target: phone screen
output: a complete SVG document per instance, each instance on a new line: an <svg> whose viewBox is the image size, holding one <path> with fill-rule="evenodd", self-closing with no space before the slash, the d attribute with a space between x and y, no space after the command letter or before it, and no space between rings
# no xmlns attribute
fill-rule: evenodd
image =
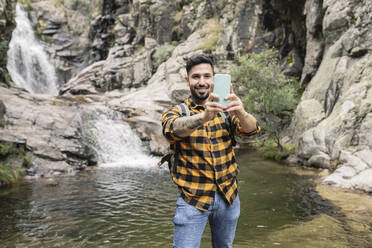
<svg viewBox="0 0 372 248"><path fill-rule="evenodd" d="M225 100L224 98L230 94L231 78L232 77L228 74L215 74L214 77L214 84L213 93L219 96L220 100L218 102L220 104L223 106L226 106L229 102L229 100ZM217 102L216 100L213 101L215 101Z"/></svg>

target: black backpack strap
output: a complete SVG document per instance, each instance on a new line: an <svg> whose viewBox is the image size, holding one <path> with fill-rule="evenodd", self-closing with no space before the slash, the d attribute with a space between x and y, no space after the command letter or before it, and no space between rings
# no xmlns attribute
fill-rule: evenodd
<svg viewBox="0 0 372 248"><path fill-rule="evenodd" d="M188 107L185 103L180 103L182 104L176 105L176 106L181 114L181 116L190 116L190 111Z"/></svg>
<svg viewBox="0 0 372 248"><path fill-rule="evenodd" d="M236 146L237 142L236 143L235 137L234 130L232 130L231 120L231 116L229 112L220 112L220 114L225 121L226 127L230 135L231 140L232 142L232 146Z"/></svg>

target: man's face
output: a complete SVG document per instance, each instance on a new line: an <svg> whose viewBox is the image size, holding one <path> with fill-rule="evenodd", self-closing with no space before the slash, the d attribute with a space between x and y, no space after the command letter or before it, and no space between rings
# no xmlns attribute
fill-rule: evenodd
<svg viewBox="0 0 372 248"><path fill-rule="evenodd" d="M188 76L185 77L185 78L189 85L192 96L197 103L199 104L203 104L205 100L209 97L209 95L213 88L213 73L212 66L207 63L203 63L193 66L189 72Z"/></svg>

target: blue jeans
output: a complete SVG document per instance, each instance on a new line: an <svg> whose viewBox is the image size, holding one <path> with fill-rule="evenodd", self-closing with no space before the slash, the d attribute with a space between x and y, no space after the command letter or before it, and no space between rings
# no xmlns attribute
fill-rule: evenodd
<svg viewBox="0 0 372 248"><path fill-rule="evenodd" d="M240 212L240 203L238 195L231 207L228 205L220 194L216 192L213 202L207 211L201 211L185 202L179 194L177 201L177 205L175 215L173 219L174 225L174 239L173 248L195 248L200 247L200 243L203 231L208 220L210 225L212 237L212 244L213 248L231 248L234 240L235 232Z"/></svg>

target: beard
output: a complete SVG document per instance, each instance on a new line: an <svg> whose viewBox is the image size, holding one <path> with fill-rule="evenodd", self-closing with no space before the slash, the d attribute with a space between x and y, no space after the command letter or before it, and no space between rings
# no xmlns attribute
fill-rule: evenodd
<svg viewBox="0 0 372 248"><path fill-rule="evenodd" d="M193 98L197 103L201 103L202 102L208 98L210 94L209 87L203 89L206 89L206 91L207 92L203 93L196 92L198 91L194 89L196 88L190 88L191 94Z"/></svg>

